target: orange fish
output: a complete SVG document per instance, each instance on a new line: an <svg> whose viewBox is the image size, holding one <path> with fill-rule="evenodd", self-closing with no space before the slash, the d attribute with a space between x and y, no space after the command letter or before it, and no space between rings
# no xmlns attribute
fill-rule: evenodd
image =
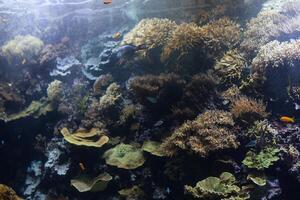
<svg viewBox="0 0 300 200"><path fill-rule="evenodd" d="M112 0L104 0L103 3L107 5L107 4L111 4L112 2Z"/></svg>
<svg viewBox="0 0 300 200"><path fill-rule="evenodd" d="M85 171L86 169L86 168L82 162L81 163L80 161L79 166L81 170L81 171Z"/></svg>
<svg viewBox="0 0 300 200"><path fill-rule="evenodd" d="M114 34L112 38L114 39L118 39L121 38L122 34L119 32L118 32Z"/></svg>
<svg viewBox="0 0 300 200"><path fill-rule="evenodd" d="M294 123L295 121L295 119L287 116L282 116L281 118L280 116L280 121L286 123Z"/></svg>

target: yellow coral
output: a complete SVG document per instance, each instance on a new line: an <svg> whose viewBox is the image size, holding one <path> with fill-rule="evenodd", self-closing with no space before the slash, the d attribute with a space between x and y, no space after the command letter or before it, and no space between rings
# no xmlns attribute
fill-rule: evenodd
<svg viewBox="0 0 300 200"><path fill-rule="evenodd" d="M67 141L72 144L81 146L96 147L101 147L109 141L109 137L106 136L104 131L97 128L92 128L92 129L88 131L84 130L77 130L75 133L71 134L67 128L63 128L61 131L61 133L66 141Z"/></svg>

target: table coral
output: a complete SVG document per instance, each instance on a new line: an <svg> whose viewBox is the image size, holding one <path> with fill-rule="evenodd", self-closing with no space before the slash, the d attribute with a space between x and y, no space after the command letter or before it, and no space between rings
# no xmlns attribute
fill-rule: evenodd
<svg viewBox="0 0 300 200"><path fill-rule="evenodd" d="M165 139L162 145L166 152L170 156L174 155L180 150L194 153L204 157L208 156L212 152L224 149L233 148L237 148L239 144L234 133L230 129L234 124L232 117L232 115L228 112L217 110L208 110L192 121L188 121L175 130L172 135Z"/></svg>
<svg viewBox="0 0 300 200"><path fill-rule="evenodd" d="M112 180L112 176L111 176L107 173L103 173L96 177L90 177L89 175L83 174L71 179L71 185L75 187L79 192L97 192L105 190L107 187L108 183Z"/></svg>
<svg viewBox="0 0 300 200"><path fill-rule="evenodd" d="M122 143L118 145L111 149L110 149L103 154L103 157L108 165L116 166L116 167L124 169L135 169L143 165L145 161L145 159L141 150L131 145Z"/></svg>
<svg viewBox="0 0 300 200"><path fill-rule="evenodd" d="M97 128L92 128L92 129L88 131L84 130L77 130L75 133L71 134L67 128L63 128L61 131L61 133L66 141L67 141L72 144L81 146L94 147L101 147L109 141L109 138L106 134L104 130L101 130Z"/></svg>

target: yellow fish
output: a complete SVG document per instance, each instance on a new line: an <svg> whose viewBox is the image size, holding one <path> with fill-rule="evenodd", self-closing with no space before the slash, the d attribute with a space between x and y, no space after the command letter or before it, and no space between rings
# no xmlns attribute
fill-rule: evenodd
<svg viewBox="0 0 300 200"><path fill-rule="evenodd" d="M286 123L294 123L295 121L295 119L287 116L282 116L281 118L280 116L280 121Z"/></svg>
<svg viewBox="0 0 300 200"><path fill-rule="evenodd" d="M120 32L118 32L114 34L112 38L115 39L120 39L122 35Z"/></svg>

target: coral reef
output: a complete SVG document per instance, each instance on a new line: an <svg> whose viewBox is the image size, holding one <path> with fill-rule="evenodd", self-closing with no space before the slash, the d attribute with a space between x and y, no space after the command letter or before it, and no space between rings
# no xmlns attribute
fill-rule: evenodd
<svg viewBox="0 0 300 200"><path fill-rule="evenodd" d="M117 192L121 195L119 196L125 197L126 200L141 200L145 198L145 194L143 190L138 186L134 186L132 187L127 189L123 189Z"/></svg>
<svg viewBox="0 0 300 200"><path fill-rule="evenodd" d="M109 182L110 181L112 180L112 176L111 176L107 173L103 173L98 176L93 178L87 175L80 175L72 179L71 180L71 185L75 187L79 192L89 192L87 191L93 192L97 192L105 190Z"/></svg>
<svg viewBox="0 0 300 200"><path fill-rule="evenodd" d="M23 200L19 197L18 197L15 191L9 187L5 185L1 184L0 185L0 199L7 200Z"/></svg>
<svg viewBox="0 0 300 200"><path fill-rule="evenodd" d="M118 167L118 168L127 169L134 169L139 167L143 165L145 161L145 159L141 150L131 145L122 143L107 151L103 154L103 158L105 159L107 164Z"/></svg>
<svg viewBox="0 0 300 200"><path fill-rule="evenodd" d="M82 146L92 147L96 147L100 148L101 147L109 141L109 137L106 136L106 134L105 130L101 130L97 128L92 128L92 129L88 131L84 130L78 130L74 133L71 134L67 128L63 128L61 131L61 133L63 136L65 140L72 144Z"/></svg>
<svg viewBox="0 0 300 200"><path fill-rule="evenodd" d="M20 65L29 64L35 62L39 55L44 45L44 44L39 38L29 35L23 36L19 35L5 44L2 48L2 54L8 61L11 65Z"/></svg>
<svg viewBox="0 0 300 200"><path fill-rule="evenodd" d="M175 130L171 136L165 139L162 146L165 150L167 155L171 156L175 154L180 150L183 150L188 152L192 152L204 157L208 156L212 152L224 149L233 148L237 148L239 144L234 133L232 133L229 127L232 127L234 124L231 113L217 110L208 110L192 121L188 121Z"/></svg>

